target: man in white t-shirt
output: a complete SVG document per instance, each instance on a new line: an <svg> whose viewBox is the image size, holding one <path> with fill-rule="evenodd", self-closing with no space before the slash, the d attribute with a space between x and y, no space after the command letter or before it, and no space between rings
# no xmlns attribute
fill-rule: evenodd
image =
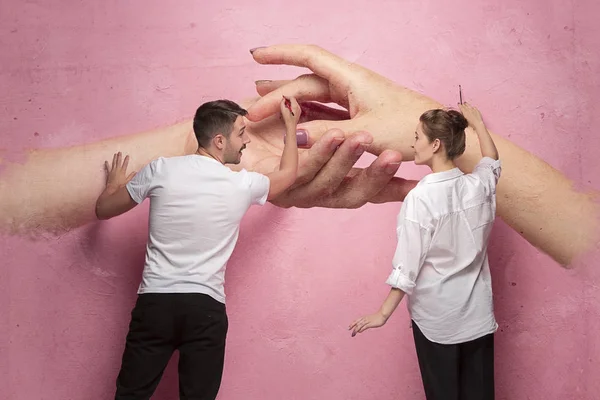
<svg viewBox="0 0 600 400"><path fill-rule="evenodd" d="M279 170L267 175L242 170L236 173L223 164L238 164L249 139L245 131L245 110L232 101L219 100L205 103L196 110L193 127L199 146L195 155L155 159L136 174L126 175L129 158L115 153L111 167L106 161L108 175L106 188L97 201L96 214L99 219L108 219L124 213L145 200L150 198L149 231L144 269L136 304L132 312L120 373L117 379L115 399L150 399L173 352L179 350L180 399L213 400L218 393L221 381L228 321L225 307L224 276L226 266L238 239L240 221L251 205L263 205L290 187L296 179L298 162L297 140L286 140ZM287 137L296 137L296 126L302 111L295 99L283 99L281 106Z"/></svg>

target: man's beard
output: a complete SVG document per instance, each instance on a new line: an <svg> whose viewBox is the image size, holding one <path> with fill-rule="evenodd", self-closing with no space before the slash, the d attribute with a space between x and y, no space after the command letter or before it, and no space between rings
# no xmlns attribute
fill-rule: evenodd
<svg viewBox="0 0 600 400"><path fill-rule="evenodd" d="M239 151L234 154L231 155L231 159L229 160L227 160L226 164L239 164L241 161L242 152L246 147L246 145L243 145L240 149Z"/></svg>

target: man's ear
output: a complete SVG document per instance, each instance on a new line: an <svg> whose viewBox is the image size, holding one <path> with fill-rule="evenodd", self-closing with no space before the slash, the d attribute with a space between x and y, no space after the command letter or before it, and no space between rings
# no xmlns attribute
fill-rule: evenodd
<svg viewBox="0 0 600 400"><path fill-rule="evenodd" d="M217 149L222 150L225 148L225 143L226 143L224 135L220 134L217 134L213 139L213 143Z"/></svg>

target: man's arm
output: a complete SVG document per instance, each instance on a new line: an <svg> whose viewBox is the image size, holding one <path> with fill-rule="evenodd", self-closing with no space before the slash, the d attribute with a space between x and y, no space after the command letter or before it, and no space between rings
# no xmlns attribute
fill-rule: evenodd
<svg viewBox="0 0 600 400"><path fill-rule="evenodd" d="M36 235L48 232L58 234L97 220L95 206L99 195L107 185L103 162L117 150L130 156L130 167L139 171L154 159L194 154L198 146L190 119L180 123L147 131L115 137L83 145L60 148L29 149L25 152L12 154L19 162L0 158L0 233ZM353 169L356 159L352 150L356 142L355 138L343 139L343 133L325 135L309 148L300 152L297 186L277 198L277 205L284 206L339 208L351 208L358 201L364 204L376 194L379 201L401 201L410 188L409 181L392 177L399 167L399 154L386 152L365 169ZM276 116L267 121L249 125L246 130L252 138L240 165L228 166L233 170L245 169L267 175L279 167L283 145L281 120ZM314 113L303 111L302 118L314 118ZM257 99L242 102L247 107ZM325 195L320 189L325 186L329 189ZM318 113L318 118L324 118L324 113Z"/></svg>
<svg viewBox="0 0 600 400"><path fill-rule="evenodd" d="M106 187L97 199L95 211L97 218L101 220L109 219L124 213L135 207L138 203L134 201L127 190L126 185L134 176L135 172L126 175L127 168L129 161L129 155L122 162L122 152L113 155L113 161L111 167L106 160L105 167L107 171L107 180Z"/></svg>
<svg viewBox="0 0 600 400"><path fill-rule="evenodd" d="M123 186L113 191L114 190L105 189L99 197L96 203L96 217L100 220L109 219L124 213L134 208L137 204L131 197L125 186Z"/></svg>
<svg viewBox="0 0 600 400"><path fill-rule="evenodd" d="M282 100L281 105L281 111L286 127L286 138L284 147L281 158L279 169L267 175L270 181L269 193L267 199L269 201L279 196L286 190L296 181L298 168L298 150L296 136L296 127L301 114L301 109L295 98L289 100ZM290 109L287 110L286 101L288 101Z"/></svg>

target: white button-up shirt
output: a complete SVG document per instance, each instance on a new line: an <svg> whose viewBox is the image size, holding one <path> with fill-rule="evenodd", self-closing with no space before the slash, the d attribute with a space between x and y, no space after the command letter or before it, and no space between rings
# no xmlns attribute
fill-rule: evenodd
<svg viewBox="0 0 600 400"><path fill-rule="evenodd" d="M408 309L411 317L430 341L445 344L452 344L466 342L496 331L498 326L494 317L491 280L487 254L487 243L494 222L496 209L496 185L501 173L501 162L484 156L471 174L465 174L457 168L442 172L429 174L407 195L397 219L397 247L393 260L393 270L387 281L388 284L405 292L408 298Z"/></svg>

